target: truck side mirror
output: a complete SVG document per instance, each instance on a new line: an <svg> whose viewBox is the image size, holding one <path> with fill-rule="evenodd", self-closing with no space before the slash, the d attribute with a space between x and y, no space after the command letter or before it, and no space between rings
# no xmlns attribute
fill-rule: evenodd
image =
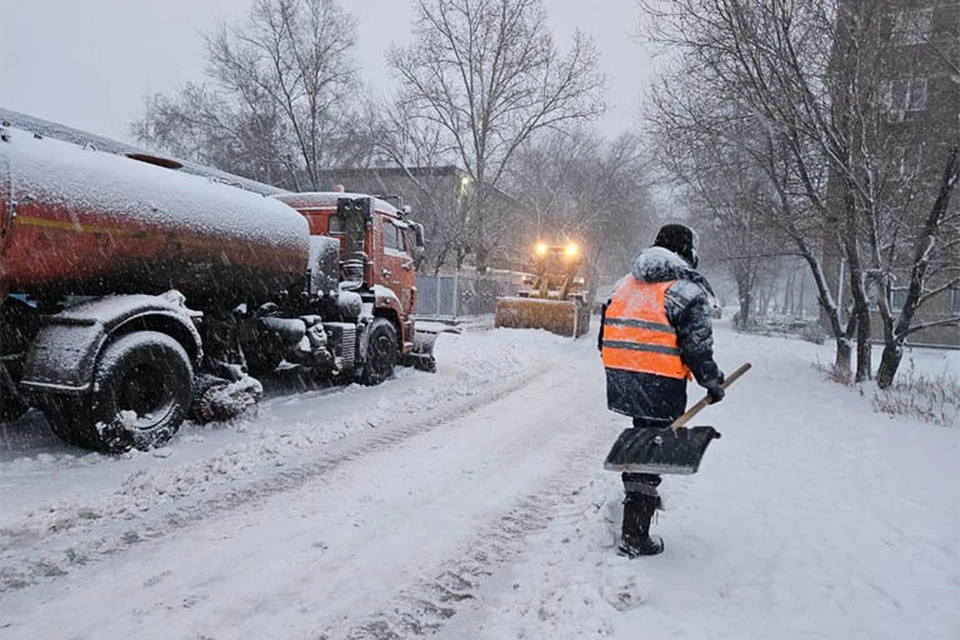
<svg viewBox="0 0 960 640"><path fill-rule="evenodd" d="M426 255L424 233L424 229L422 224L414 222L408 222L412 231L413 240L411 254L418 270Z"/></svg>

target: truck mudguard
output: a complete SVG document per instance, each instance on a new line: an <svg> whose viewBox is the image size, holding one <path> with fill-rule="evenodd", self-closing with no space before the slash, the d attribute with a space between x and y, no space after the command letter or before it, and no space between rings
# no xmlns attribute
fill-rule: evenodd
<svg viewBox="0 0 960 640"><path fill-rule="evenodd" d="M27 356L20 387L29 394L69 393L76 394L85 392L91 388L98 355L109 338L137 330L151 330L168 334L181 344L196 365L202 356L201 337L195 326L179 292L172 291L160 296L142 295L128 295L104 297L79 304L55 315L46 316Z"/></svg>

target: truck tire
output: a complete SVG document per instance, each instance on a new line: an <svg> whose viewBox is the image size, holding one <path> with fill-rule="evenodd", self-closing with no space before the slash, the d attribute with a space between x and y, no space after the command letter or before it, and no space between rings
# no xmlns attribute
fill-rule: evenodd
<svg viewBox="0 0 960 640"><path fill-rule="evenodd" d="M42 410L52 431L62 440L72 445L88 449L97 449L96 442L90 439L91 430L83 427L89 411L88 404L84 398L65 395L53 395L42 398Z"/></svg>
<svg viewBox="0 0 960 640"><path fill-rule="evenodd" d="M394 368L399 358L399 349L397 333L393 323L384 318L375 318L370 326L366 343L366 359L360 371L360 383L367 386L378 385L393 375Z"/></svg>
<svg viewBox="0 0 960 640"><path fill-rule="evenodd" d="M55 433L70 443L108 453L119 453L134 448L143 450L163 444L177 432L189 409L192 398L192 365L183 347L171 337L160 332L140 331L119 337L104 348L100 355L94 377L93 392L83 397L58 397L47 403L47 414Z"/></svg>

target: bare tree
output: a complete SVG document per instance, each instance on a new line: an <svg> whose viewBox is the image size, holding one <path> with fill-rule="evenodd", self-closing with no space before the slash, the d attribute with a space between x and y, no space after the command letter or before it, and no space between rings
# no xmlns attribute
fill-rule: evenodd
<svg viewBox="0 0 960 640"><path fill-rule="evenodd" d="M375 159L378 164L398 167L416 189L416 208L418 221L424 224L428 232L426 263L435 273L452 261L459 270L471 249L467 227L473 192L470 178L447 174L448 164L453 156L448 137L440 127L429 120L415 117L408 103L383 103L378 106L370 121L374 123Z"/></svg>
<svg viewBox="0 0 960 640"><path fill-rule="evenodd" d="M702 233L705 258L711 255L720 262L731 275L737 287L739 311L735 321L738 328L745 329L753 325L755 309L761 316L765 315L768 299L777 279L779 260L784 252L772 242L774 236L770 235L767 208L772 204L761 183L744 184L740 181L749 174L729 176L737 184L732 190L729 182L714 182L719 176L703 176L698 186L692 192L690 197L693 220ZM720 193L719 187L727 193Z"/></svg>
<svg viewBox="0 0 960 640"><path fill-rule="evenodd" d="M592 129L579 128L568 132L555 132L524 144L518 155L509 183L512 190L519 194L523 209L528 213L522 236L529 240L540 238L551 242L575 240L583 247L588 274L595 283L601 273L619 276L625 272L640 247L651 239L656 222L649 192L650 183L647 152L637 134L626 132L609 142Z"/></svg>
<svg viewBox="0 0 960 640"><path fill-rule="evenodd" d="M653 38L680 48L679 69L667 84L664 96L681 101L658 100L658 108L673 115L675 125L685 112L693 115L695 124L678 126L695 136L705 134L738 145L767 175L778 205L774 210L776 226L792 240L798 253L808 262L819 292L821 305L837 340L837 366L842 369L849 357L849 338L857 337L857 380L870 377L870 282L876 273L890 277L902 264L902 235L904 212L891 196L891 186L904 181L891 174L898 143L883 124L883 71L877 51L876 6L861 1L799 0L792 2L746 3L735 0L678 0L667 5L645 3L657 18ZM849 277L848 288L854 305L851 319L844 327L838 301L833 298L816 246L820 239L846 261Z"/></svg>
<svg viewBox="0 0 960 640"><path fill-rule="evenodd" d="M423 120L442 131L454 161L468 171L474 192L468 218L468 232L478 268L485 269L492 249L512 233L510 221L517 214L509 207L498 207L491 191L501 187L514 156L524 142L541 130L561 128L598 115L602 110L603 78L597 70L597 55L591 42L578 32L567 55L558 53L547 25L542 0L418 0L412 45L391 50L388 61L401 81L400 101L411 116L409 123L417 127Z"/></svg>
<svg viewBox="0 0 960 640"><path fill-rule="evenodd" d="M759 39L730 14L740 10L738 3L683 0L668 5L645 5L653 17L649 37L680 53L675 68L664 75L652 95L649 119L671 172L686 184L698 187L697 175L710 166L723 167L731 150L736 159L731 168L739 172L747 161L767 179L773 205L766 212L772 222L809 265L817 285L820 303L837 343L835 368L841 376L850 369L850 339L856 323L844 323L841 311L827 282L820 251L825 238L823 209L813 203L825 201L826 179L822 153L779 113L779 102L794 99L793 92L770 104L770 82L753 79L760 71L766 76L779 68L779 63L747 55L744 62L744 51L755 49L743 41ZM811 58L823 44L816 42L795 48Z"/></svg>
<svg viewBox="0 0 960 640"><path fill-rule="evenodd" d="M958 323L957 319L953 318L914 324L914 316L924 302L960 286L960 250L960 229L957 224L960 215L949 213L950 200L960 178L960 135L958 141L951 150L946 161L936 198L913 245L914 249L913 262L908 281L907 294L898 318L892 310L890 286L892 279L887 271L880 280L881 292L878 302L884 333L884 348L877 377L878 385L883 389L891 386L902 357L904 342L910 334L935 326ZM950 228L952 232L940 249L948 256L951 266L945 269L947 277L936 286L928 287L931 265L935 263L938 240L942 237L942 227Z"/></svg>
<svg viewBox="0 0 960 640"><path fill-rule="evenodd" d="M201 162L257 179L297 189L321 187L321 169L358 162L369 154L369 140L356 115L354 96L361 92L357 70L348 55L356 40L356 20L342 9L336 0L256 0L244 22L229 26L224 25L206 38L208 84L189 84L172 96L156 95L147 100L145 117L132 128L137 140Z"/></svg>
<svg viewBox="0 0 960 640"><path fill-rule="evenodd" d="M785 252L771 220L771 211L777 208L776 195L765 172L755 165L754 158L742 149L747 124L731 117L722 122L712 110L701 110L695 119L679 114L666 100L662 90L654 95L655 116L650 124L661 164L666 171L667 179L680 187L680 192L695 223L703 232L703 253L722 263L732 276L737 287L739 306L737 325L742 328L750 327L759 292L776 277L771 268ZM688 90L679 83L671 83L668 88L671 95ZM738 136L738 142L731 143L729 138Z"/></svg>

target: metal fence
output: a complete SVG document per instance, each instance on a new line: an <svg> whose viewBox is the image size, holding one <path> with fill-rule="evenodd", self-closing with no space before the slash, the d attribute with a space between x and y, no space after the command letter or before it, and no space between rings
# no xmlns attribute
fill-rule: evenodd
<svg viewBox="0 0 960 640"><path fill-rule="evenodd" d="M463 316L475 316L495 313L497 297L515 295L520 288L522 273L516 272L497 271L481 275L470 272L454 274L445 274L431 275L417 274L417 312L418 317L437 318L455 318Z"/></svg>

